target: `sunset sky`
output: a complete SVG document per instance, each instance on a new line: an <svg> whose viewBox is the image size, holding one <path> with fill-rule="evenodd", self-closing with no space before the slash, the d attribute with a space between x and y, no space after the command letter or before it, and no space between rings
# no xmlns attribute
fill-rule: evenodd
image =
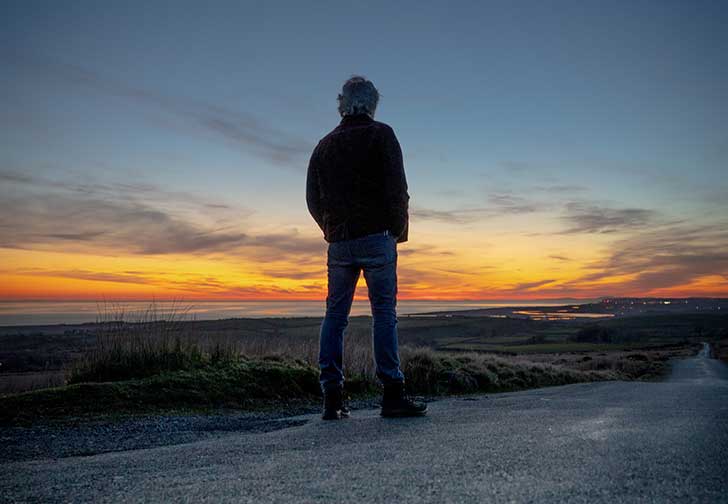
<svg viewBox="0 0 728 504"><path fill-rule="evenodd" d="M335 100L342 82L355 73L373 80L382 95L376 118L394 127L402 146L411 199L410 241L399 246L400 299L519 299L615 296L728 296L728 3L695 1L553 2L70 2L4 1L0 9L0 121L0 300L59 299L323 299L326 290L325 243L305 204L305 178L309 155L319 139L339 123ZM362 278L357 297L367 297Z"/></svg>

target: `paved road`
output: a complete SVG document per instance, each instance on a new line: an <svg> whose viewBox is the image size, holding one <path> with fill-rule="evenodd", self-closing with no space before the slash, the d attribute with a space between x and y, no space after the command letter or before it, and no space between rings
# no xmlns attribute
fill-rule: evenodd
<svg viewBox="0 0 728 504"><path fill-rule="evenodd" d="M0 500L37 502L172 501L205 502L506 502L728 502L728 366L703 355L675 363L671 379L661 383L616 382L574 385L516 393L443 400L431 403L428 417L413 419L381 419L375 410L356 411L354 419L338 422L322 422L314 416L304 416L300 425L262 433L234 434L193 443L89 456L6 463L0 466Z"/></svg>

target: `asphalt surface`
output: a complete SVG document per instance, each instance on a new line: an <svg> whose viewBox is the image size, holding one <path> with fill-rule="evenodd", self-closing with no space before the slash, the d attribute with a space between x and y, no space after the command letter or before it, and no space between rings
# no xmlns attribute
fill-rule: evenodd
<svg viewBox="0 0 728 504"><path fill-rule="evenodd" d="M411 419L381 419L375 409L355 411L352 419L325 423L312 414L289 419L274 430L237 432L188 443L81 456L0 462L0 501L9 502L531 502L728 502L728 366L704 354L675 363L670 379L659 383L615 382L571 385L523 392L448 399L431 403L428 417Z"/></svg>

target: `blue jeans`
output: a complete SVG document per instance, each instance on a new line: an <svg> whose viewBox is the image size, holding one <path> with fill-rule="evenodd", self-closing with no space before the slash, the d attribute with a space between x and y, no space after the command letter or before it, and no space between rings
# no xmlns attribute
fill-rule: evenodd
<svg viewBox="0 0 728 504"><path fill-rule="evenodd" d="M343 385L343 338L348 322L356 285L362 269L367 284L373 319L372 329L374 353L377 377L384 383L403 382L405 377L400 369L398 345L396 306L397 282L396 268L397 261L396 238L387 231L349 240L330 243L328 247L328 295L326 301L326 314L320 329L320 350L319 357L321 389Z"/></svg>

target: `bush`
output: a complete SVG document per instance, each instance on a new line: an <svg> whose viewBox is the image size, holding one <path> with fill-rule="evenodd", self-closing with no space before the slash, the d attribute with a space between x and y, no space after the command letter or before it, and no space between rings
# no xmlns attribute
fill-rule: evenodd
<svg viewBox="0 0 728 504"><path fill-rule="evenodd" d="M147 310L137 314L127 314L121 308L102 312L97 319L98 328L95 334L96 340L94 347L81 358L73 363L68 372L68 383L119 381L152 376L165 372L196 369L209 364L238 360L239 354L235 346L218 341L206 345L193 335L193 325L185 322L188 309L179 309L174 306L166 313L161 314L153 303Z"/></svg>

